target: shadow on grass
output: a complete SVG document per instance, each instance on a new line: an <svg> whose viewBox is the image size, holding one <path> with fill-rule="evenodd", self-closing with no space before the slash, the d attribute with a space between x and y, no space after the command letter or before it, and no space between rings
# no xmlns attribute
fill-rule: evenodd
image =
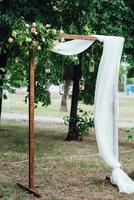
<svg viewBox="0 0 134 200"><path fill-rule="evenodd" d="M27 125L21 126L23 125L12 123L14 124L10 124L6 123L1 126L0 133L0 144L1 148L0 149L0 154L1 160L8 160L6 159L13 160L18 160L26 158L26 157L28 154L28 129ZM35 151L36 156L40 157L46 154L50 155L57 152L59 154L57 151L58 151L59 144L57 144L61 141L62 142L64 141L65 131L63 134L63 128L61 129L58 128L60 127L53 128L52 126L48 129L35 128L35 133L36 153Z"/></svg>

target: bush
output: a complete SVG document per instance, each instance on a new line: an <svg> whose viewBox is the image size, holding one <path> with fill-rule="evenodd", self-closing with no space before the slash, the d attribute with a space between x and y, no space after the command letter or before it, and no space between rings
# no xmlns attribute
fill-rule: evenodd
<svg viewBox="0 0 134 200"><path fill-rule="evenodd" d="M127 78L127 84L134 84L134 77L130 77L132 78Z"/></svg>
<svg viewBox="0 0 134 200"><path fill-rule="evenodd" d="M75 120L76 125L76 129L79 136L81 140L82 140L84 136L86 136L90 135L89 127L90 128L94 127L94 120L93 113L89 112L91 111L88 112L81 109L79 109L78 112L77 116L71 119L69 117L70 116L66 116L62 119L64 119L64 123L67 125L69 124L70 120L72 121L70 122L74 122Z"/></svg>

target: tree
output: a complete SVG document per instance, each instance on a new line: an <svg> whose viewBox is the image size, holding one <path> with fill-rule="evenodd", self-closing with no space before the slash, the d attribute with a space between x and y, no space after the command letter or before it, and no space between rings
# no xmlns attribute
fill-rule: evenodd
<svg viewBox="0 0 134 200"><path fill-rule="evenodd" d="M76 120L78 104L79 96L79 89L80 79L82 76L82 66L80 61L78 64L74 64L73 67L73 85L72 96L71 109L70 113L69 128L68 134L66 138L64 139L69 141L71 140L75 140L79 139L79 132L77 130L77 124L76 126L77 120Z"/></svg>
<svg viewBox="0 0 134 200"><path fill-rule="evenodd" d="M64 81L64 85L62 97L61 102L61 106L60 111L67 112L67 98L69 91L70 82L65 80Z"/></svg>
<svg viewBox="0 0 134 200"><path fill-rule="evenodd" d="M61 101L61 106L60 110L63 111L67 111L67 98L69 91L70 83L72 82L73 78L73 69L72 64L73 66L73 59L75 59L71 56L65 56L63 57L62 55L62 80L60 80L64 82L64 84L63 93Z"/></svg>
<svg viewBox="0 0 134 200"><path fill-rule="evenodd" d="M126 38L124 50L124 55L127 55L127 58L132 61L133 59L134 41L133 37L134 29L133 25L134 21L134 15L131 1L125 0L111 1L103 0L99 1L99 0L86 1L82 2L83 1L78 0L74 2L68 1L55 1L55 11L59 16L59 23L67 33L89 34L94 33L106 35L117 35L122 36ZM94 104L94 96L95 86L97 71L97 67L102 50L102 45L94 44L92 53L90 50L85 53L85 63L83 71L83 76L85 80L85 88L82 94L80 99L83 100L87 104ZM72 135L72 139L75 139L75 130ZM78 103L76 101L73 107L77 107ZM71 139L68 132L67 138ZM94 70L90 70L93 66ZM90 62L88 61L90 58ZM71 120L71 115L70 118Z"/></svg>
<svg viewBox="0 0 134 200"><path fill-rule="evenodd" d="M45 24L49 23L54 27L58 29L62 28L65 32L69 33L88 34L96 34L117 35L122 36L126 38L125 44L124 53L131 62L133 61L134 39L133 37L134 33L134 29L133 25L134 21L134 17L133 6L132 1L128 0L106 1L108 0L90 0L92 1L85 0L84 3L80 0L72 1L64 0L54 0L42 2L42 0L37 1L35 0L25 0L17 1L5 0L0 2L1 16L7 15L9 18L10 24L14 24L14 23L19 17L24 15L25 21L30 22L37 20L41 21ZM94 103L94 91L96 79L97 69L96 67L99 59L95 59L100 57L102 48L96 44L94 45L93 51L87 51L84 56L85 64L85 68L83 71L83 76L85 80L85 90L81 96L81 100L84 100L85 103ZM51 65L51 69L55 72L53 77L53 73L49 73L49 81L59 83L61 80L60 75L61 63L59 57L55 55L46 56L47 61L46 62L50 65L51 62L55 63ZM47 90L41 96L37 96L41 94L37 92L36 104L41 100L43 105L49 103L49 94ZM45 78L39 75L36 78L38 88L41 92L44 87ZM90 70L92 67L93 64L95 69L94 71ZM92 62L88 62L90 57ZM56 60L58 57L58 63ZM60 66L58 69L56 66ZM47 96L48 98L47 102L46 102ZM50 63L48 61L50 59ZM89 76L91 77L89 80Z"/></svg>
<svg viewBox="0 0 134 200"><path fill-rule="evenodd" d="M1 117L1 113L2 109L1 111L2 107L2 103L3 89L4 82L3 79L4 81L5 68L7 60L7 56L3 51L0 56L0 119Z"/></svg>
<svg viewBox="0 0 134 200"><path fill-rule="evenodd" d="M0 117L1 119L2 103L3 90L4 86L4 80L6 71L5 67L6 68L8 58L8 54L10 54L9 50L8 52L6 46L6 42L4 41L7 41L9 36L10 30L11 32L10 21L8 21L8 17L6 15L4 16L0 16L0 45L1 43L0 48Z"/></svg>
<svg viewBox="0 0 134 200"><path fill-rule="evenodd" d="M51 14L52 10L50 1L46 2L42 7L41 2L33 1L11 1L4 0L6 1L0 1L0 55L1 59L0 60L0 66L2 69L6 67L6 74L1 76L0 89L1 87L1 95L3 90L4 77L7 81L7 73L10 80L8 80L11 85L16 86L23 81L24 77L27 82L28 73L27 66L28 56L28 52L22 47L20 52L17 47L13 45L12 48L8 49L10 43L12 43L12 38L13 28L15 24L18 30L22 31L20 26L23 25L19 21L22 17L27 23L35 21L41 21L47 24L49 20L53 18ZM58 82L57 77L60 70L55 71L55 67L51 66L52 73L50 73L49 77L44 73L44 76L40 76L39 72L44 72L44 67L42 70L42 65L46 64L50 63L51 57L46 52L45 56L45 60L41 54L38 54L37 59L38 62L36 70L36 85L35 83L36 90L36 94L35 101L36 105L41 101L43 106L50 104L50 95L48 91L44 87L45 80L49 78L51 82ZM51 38L45 38L46 46L53 41ZM0 99L0 106L2 105L2 94ZM51 26L47 25L48 32ZM19 45L19 46L23 45L21 40ZM13 60L15 60L15 66L13 61ZM45 12L47 15L42 14ZM21 65L23 60L23 66ZM1 69L0 73L3 73ZM43 64L44 59L45 61ZM1 106L0 109L1 112Z"/></svg>

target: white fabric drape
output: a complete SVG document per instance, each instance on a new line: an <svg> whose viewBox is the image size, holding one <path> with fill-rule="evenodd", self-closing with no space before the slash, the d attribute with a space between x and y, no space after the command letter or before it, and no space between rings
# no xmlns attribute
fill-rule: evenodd
<svg viewBox="0 0 134 200"><path fill-rule="evenodd" d="M94 41L86 40L70 40L72 41L64 42L60 43L52 49L53 52L64 55L76 55L84 51L92 45Z"/></svg>
<svg viewBox="0 0 134 200"><path fill-rule="evenodd" d="M116 167L120 167L120 164L117 159L118 155L117 149L118 143L117 145L117 141L115 145L115 140L114 138L116 137L115 133L118 134L116 129L115 128L117 121L115 123L115 116L117 119L117 113L115 109L118 105L116 103L115 98L114 98L117 92L115 89L117 88L117 84L119 67L122 51L124 39L120 37L106 36L99 36L97 37L102 43L103 41L103 51L99 67L97 79L96 83L95 100L95 125L97 142L99 151L101 156L108 165L113 168ZM116 155L115 152L115 148L116 150Z"/></svg>
<svg viewBox="0 0 134 200"><path fill-rule="evenodd" d="M123 47L124 39L123 37L105 36L95 35L98 40L103 43L103 51L101 59L99 66L96 84L95 99L95 128L97 143L100 155L103 159L112 169L112 174L110 178L111 182L118 187L120 192L129 193L134 193L134 183L128 176L120 167L121 165L118 160L118 131L117 124L118 114L117 110L118 104L117 89L119 70L120 61ZM61 43L54 47L53 51L65 55L74 55L80 53L92 45L93 41L81 40L75 40L67 42Z"/></svg>

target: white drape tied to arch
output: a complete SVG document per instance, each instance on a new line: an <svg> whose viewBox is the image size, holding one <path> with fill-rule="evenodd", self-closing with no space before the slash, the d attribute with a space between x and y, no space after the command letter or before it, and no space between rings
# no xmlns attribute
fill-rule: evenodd
<svg viewBox="0 0 134 200"><path fill-rule="evenodd" d="M101 42L103 42L103 51L101 59L99 66L96 84L95 99L95 128L97 143L100 155L105 162L112 168L112 174L110 178L111 182L118 187L120 192L129 193L134 193L134 183L128 176L120 167L122 167L118 160L118 130L117 126L118 116L118 101L117 90L119 70L120 63L123 47L124 42L124 38L120 37L108 36L94 35ZM86 40L74 40L66 42L60 43L54 47L53 51L60 54L65 55L75 55L80 53L84 51L92 45L94 41Z"/></svg>

